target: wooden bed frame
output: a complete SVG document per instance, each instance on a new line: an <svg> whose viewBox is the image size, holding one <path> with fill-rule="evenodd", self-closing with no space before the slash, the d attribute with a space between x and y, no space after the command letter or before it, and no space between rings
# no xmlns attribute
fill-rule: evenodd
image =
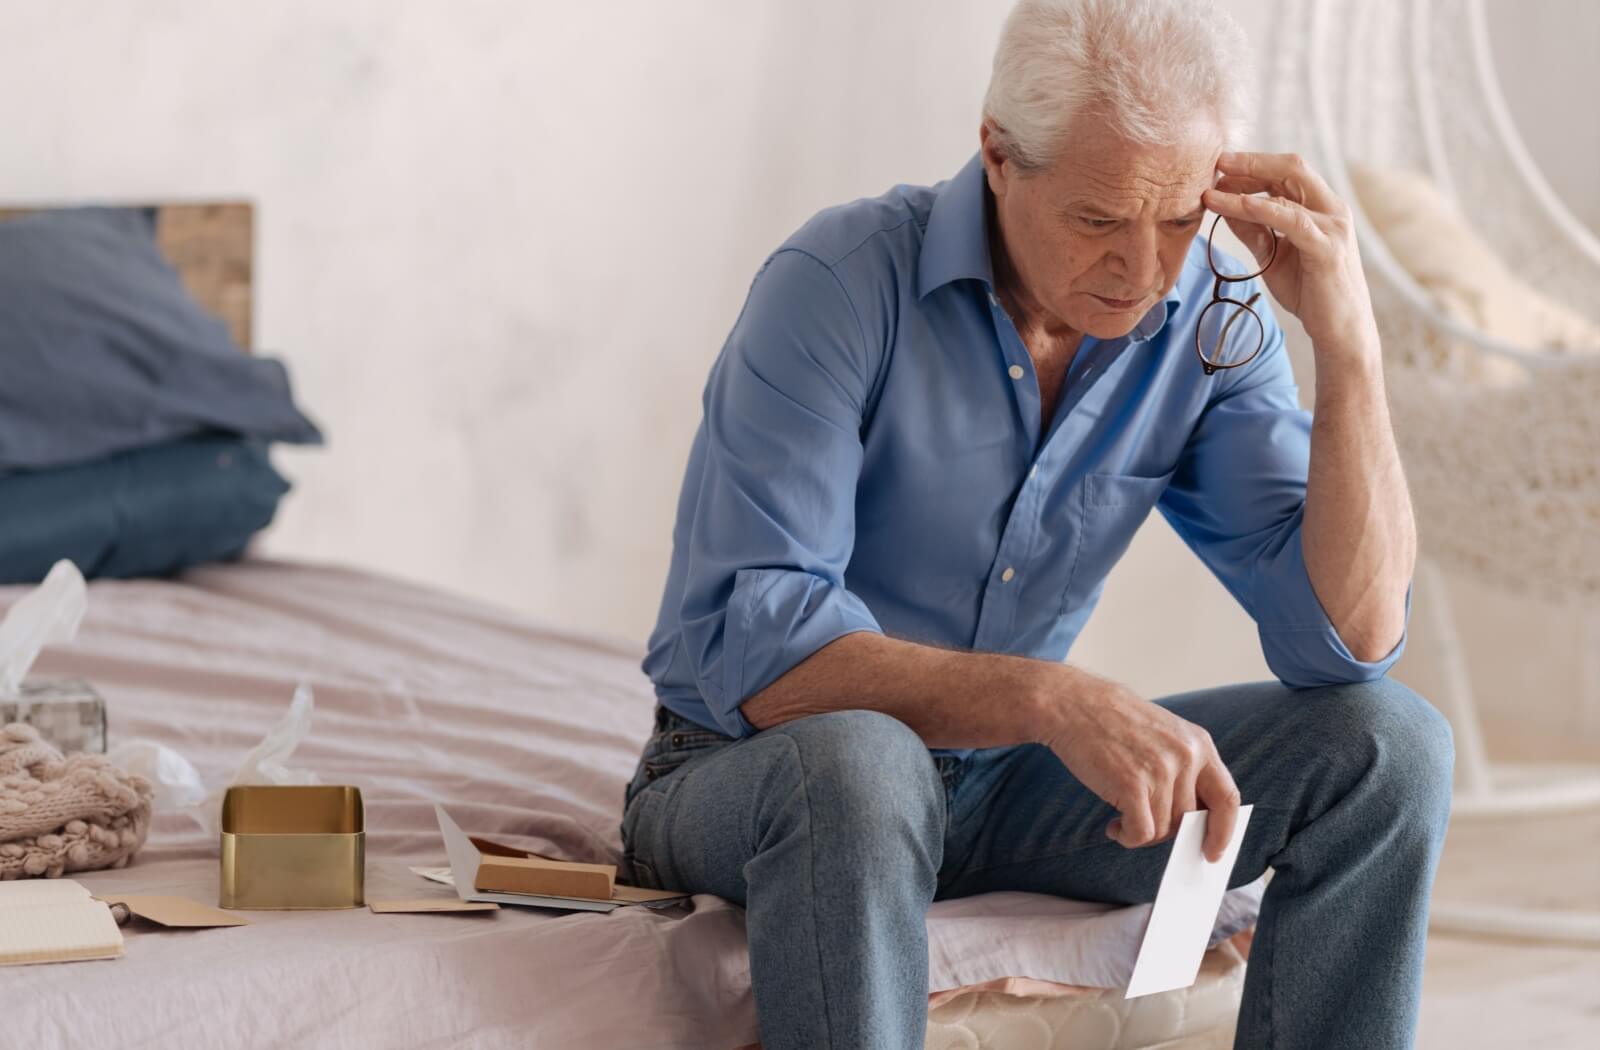
<svg viewBox="0 0 1600 1050"><path fill-rule="evenodd" d="M236 343L248 353L253 346L254 205L248 202L223 202L215 203L173 203L152 205L157 211L157 237L160 248L179 273L191 294L208 310L226 322ZM37 206L0 209L0 221L55 208Z"/></svg>

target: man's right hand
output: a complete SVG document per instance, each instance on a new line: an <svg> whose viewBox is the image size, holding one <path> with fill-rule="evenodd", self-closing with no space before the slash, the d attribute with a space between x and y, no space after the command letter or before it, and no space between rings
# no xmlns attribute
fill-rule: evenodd
<svg viewBox="0 0 1600 1050"><path fill-rule="evenodd" d="M1211 811L1204 844L1205 856L1218 861L1234 831L1241 796L1206 730L1110 681L1091 679L1096 685L1083 690L1081 672L1077 688L1046 700L1053 722L1042 740L1084 785L1119 811L1119 816L1108 824L1106 835L1126 847L1135 848L1160 842L1175 833L1184 813L1201 808Z"/></svg>

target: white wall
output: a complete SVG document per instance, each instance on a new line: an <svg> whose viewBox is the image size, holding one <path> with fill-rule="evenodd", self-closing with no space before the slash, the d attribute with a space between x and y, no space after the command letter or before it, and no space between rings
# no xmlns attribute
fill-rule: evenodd
<svg viewBox="0 0 1600 1050"><path fill-rule="evenodd" d="M760 259L817 208L905 181L932 181L956 171L974 145L979 101L1002 4L952 4L935 32L907 32L923 9L913 0L872 3L631 2L608 4L279 0L244 5L187 0L134 4L0 0L0 127L7 128L2 194L11 201L245 196L259 201L259 343L290 361L303 400L332 436L326 451L284 451L279 461L299 482L268 544L275 553L355 562L456 586L535 614L643 638L665 573L672 509L704 379Z"/></svg>
<svg viewBox="0 0 1600 1050"><path fill-rule="evenodd" d="M1502 89L1521 135L1559 197L1591 230L1600 231L1600 119L1594 112L1595 99L1600 95L1600 79L1594 63L1600 47L1600 4L1590 0L1540 0L1536 3L1490 0L1487 6L1489 35Z"/></svg>
<svg viewBox="0 0 1600 1050"><path fill-rule="evenodd" d="M975 147L979 103L1006 0L814 0L805 4L740 0L566 4L489 0L261 0L253 3L0 0L0 127L5 129L0 195L6 202L250 197L259 203L258 342L290 361L302 399L332 437L327 450L282 452L278 461L298 483L267 543L269 553L355 563L472 592L539 617L642 639L652 623L667 560L673 507L704 377L762 256L815 210L835 202L952 174ZM1251 626L1162 524L1141 534L1075 656L1152 694L1265 674ZM1228 3L1258 33L1268 0Z"/></svg>

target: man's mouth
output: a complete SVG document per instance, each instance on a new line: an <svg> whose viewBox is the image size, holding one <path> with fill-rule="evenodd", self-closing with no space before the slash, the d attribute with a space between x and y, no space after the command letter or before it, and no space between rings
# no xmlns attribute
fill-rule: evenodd
<svg viewBox="0 0 1600 1050"><path fill-rule="evenodd" d="M1095 298L1110 308L1118 310L1125 310L1130 309L1137 305L1142 301L1142 297L1133 299L1117 299L1090 293Z"/></svg>

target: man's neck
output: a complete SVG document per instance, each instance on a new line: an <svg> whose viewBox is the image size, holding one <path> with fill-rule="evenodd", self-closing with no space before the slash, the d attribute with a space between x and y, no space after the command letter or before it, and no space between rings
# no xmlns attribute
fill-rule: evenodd
<svg viewBox="0 0 1600 1050"><path fill-rule="evenodd" d="M1014 264L1007 249L1004 229L991 195L985 191L986 231L996 294L1027 346L1033 351L1046 345L1057 351L1074 352L1083 340L1083 333L1048 312L1028 288Z"/></svg>

